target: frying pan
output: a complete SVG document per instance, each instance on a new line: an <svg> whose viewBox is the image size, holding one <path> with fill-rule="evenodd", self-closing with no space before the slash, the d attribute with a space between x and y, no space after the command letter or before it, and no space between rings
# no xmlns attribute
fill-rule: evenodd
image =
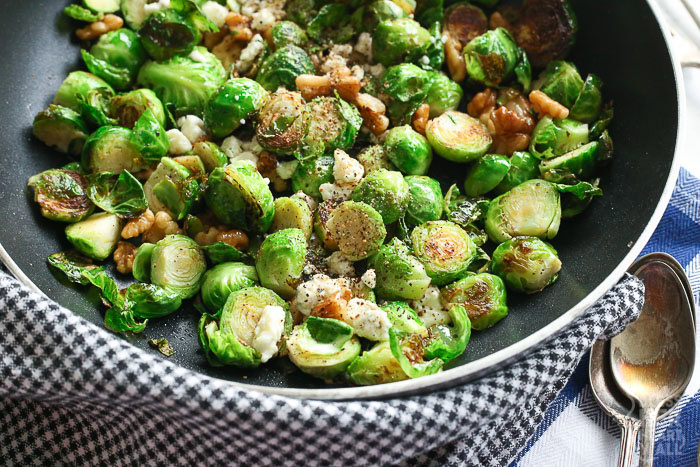
<svg viewBox="0 0 700 467"><path fill-rule="evenodd" d="M615 100L615 117L611 129L616 149L614 162L600 173L605 196L595 200L587 211L575 218L564 221L557 237L552 241L564 264L558 282L535 296L509 295L510 316L491 329L474 333L466 352L439 374L413 380L372 387L333 387L299 373L285 358L250 371L208 367L196 341L197 314L192 307L184 307L169 318L151 321L143 335L120 337L146 352L156 352L147 345L148 338L167 337L177 352L169 360L188 369L265 392L305 398L330 399L377 398L418 393L456 385L503 366L566 326L616 283L649 239L668 203L677 174L675 156L682 112L682 77L671 56L664 33L655 16L653 4L637 1L573 0L580 26L577 44L569 57L585 73L594 72L605 80L605 96ZM81 68L79 46L72 33L76 25L60 13L70 0L1 1L4 13L0 21L0 43L5 44L0 89L0 108L3 175L0 179L0 254L7 267L23 282L89 321L103 327L103 313L96 290L67 284L46 266L47 255L70 248L62 232L62 225L42 219L25 182L32 175L64 164L69 161L30 136L33 116L48 105L68 72ZM463 182L465 167L438 163L441 179L448 174L459 174L456 183ZM114 270L107 270L114 277L120 277Z"/></svg>

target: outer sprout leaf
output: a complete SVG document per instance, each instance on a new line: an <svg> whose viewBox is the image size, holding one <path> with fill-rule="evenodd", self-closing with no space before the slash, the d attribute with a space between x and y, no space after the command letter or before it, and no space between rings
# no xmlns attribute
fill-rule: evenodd
<svg viewBox="0 0 700 467"><path fill-rule="evenodd" d="M172 346L166 338L160 338L156 339L149 339L149 345L155 349L156 349L162 354L167 357L174 355L175 351Z"/></svg>
<svg viewBox="0 0 700 467"><path fill-rule="evenodd" d="M83 285L87 285L91 282L82 274L86 271L92 271L96 272L105 270L102 266L98 266L93 264L91 259L83 256L75 252L60 252L50 255L48 258L49 265L64 273L71 282Z"/></svg>
<svg viewBox="0 0 700 467"><path fill-rule="evenodd" d="M575 216L583 212L590 203L594 197L603 196L603 191L599 187L599 178L591 182L580 182L575 185L571 185L557 184L556 186L561 194L562 212L562 217L567 218Z"/></svg>
<svg viewBox="0 0 700 467"><path fill-rule="evenodd" d="M135 177L126 170L117 176L108 172L102 172L88 176L89 183L87 191L87 194L94 204L105 211L119 216L123 218L130 218L137 217L145 211L148 207L148 203L146 199L142 185Z"/></svg>
<svg viewBox="0 0 700 467"><path fill-rule="evenodd" d="M352 326L342 321L329 318L319 318L311 315L306 321L306 325L310 335L313 339L322 344L334 343L339 349L352 338L354 332Z"/></svg>
<svg viewBox="0 0 700 467"><path fill-rule="evenodd" d="M201 247L204 251L212 265L228 262L234 262L246 260L250 258L249 255L224 242L215 242L215 243Z"/></svg>
<svg viewBox="0 0 700 467"><path fill-rule="evenodd" d="M116 89L121 90L127 89L131 82L133 76L129 70L115 66L106 61L97 58L84 49L80 51L86 66L90 72L104 80Z"/></svg>
<svg viewBox="0 0 700 467"><path fill-rule="evenodd" d="M102 20L104 17L104 13L96 13L86 8L76 4L67 6L64 10L64 14L75 20L88 22L92 23L93 22Z"/></svg>
<svg viewBox="0 0 700 467"><path fill-rule="evenodd" d="M112 305L108 309L105 315L105 326L115 332L121 332L130 331L136 333L144 331L148 321L147 319L140 322L135 319L133 310L130 303L120 291L116 283L102 270L87 270L82 275L93 285L100 289L103 300Z"/></svg>
<svg viewBox="0 0 700 467"><path fill-rule="evenodd" d="M136 283L129 286L126 291L126 299L133 310L134 315L140 318L154 318L167 316L178 309L182 302L181 298L175 293L153 284Z"/></svg>
<svg viewBox="0 0 700 467"><path fill-rule="evenodd" d="M261 364L261 356L254 348L242 344L235 334L222 332L219 327L213 315L203 314L199 324L199 330L200 342L205 352L206 358L212 366L218 366L231 365L239 367L255 367Z"/></svg>
<svg viewBox="0 0 700 467"><path fill-rule="evenodd" d="M166 132L151 109L146 109L136 123L133 129L135 135L140 141L142 145L141 153L143 157L147 162L151 163L160 161L162 157L167 156L170 145Z"/></svg>
<svg viewBox="0 0 700 467"><path fill-rule="evenodd" d="M427 359L440 358L446 363L462 354L465 350L470 338L471 332L471 323L466 310L462 305L453 305L448 311L454 325L452 330L446 326L438 325L431 328L433 339L427 346L425 350Z"/></svg>
<svg viewBox="0 0 700 467"><path fill-rule="evenodd" d="M437 373L445 363L441 358L436 358L427 361L423 360L424 355L420 354L424 352L420 338L415 334L409 334L389 328L390 344L392 353L399 363L404 372L411 378L416 378ZM411 356L406 356L407 351Z"/></svg>

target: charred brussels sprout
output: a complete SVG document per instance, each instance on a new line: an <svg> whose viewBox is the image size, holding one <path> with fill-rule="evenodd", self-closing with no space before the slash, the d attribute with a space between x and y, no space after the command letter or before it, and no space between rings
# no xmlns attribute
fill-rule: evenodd
<svg viewBox="0 0 700 467"><path fill-rule="evenodd" d="M303 144L310 123L311 115L301 94L297 92L281 92L273 95L260 112L256 128L257 140L262 147L270 151L280 154L295 154Z"/></svg>
<svg viewBox="0 0 700 467"><path fill-rule="evenodd" d="M346 149L353 145L363 122L362 118L356 107L344 101L338 97L319 97L307 104L311 117L311 121L304 145L303 152L305 157L311 157L330 152L336 149Z"/></svg>
<svg viewBox="0 0 700 467"><path fill-rule="evenodd" d="M477 161L470 170L464 184L466 196L476 197L487 193L496 187L506 176L510 168L510 162L507 157L495 154L487 154Z"/></svg>
<svg viewBox="0 0 700 467"><path fill-rule="evenodd" d="M414 253L424 266L427 274L432 280L432 284L439 286L447 284L461 278L468 273L472 262L478 254L477 247L466 232L456 224L448 221L431 221L415 228L411 234L411 240Z"/></svg>
<svg viewBox="0 0 700 467"><path fill-rule="evenodd" d="M176 220L181 220L190 212L199 193L199 184L191 175L190 171L171 158L164 157L144 186L144 191L150 207L153 212L166 211Z"/></svg>
<svg viewBox="0 0 700 467"><path fill-rule="evenodd" d="M426 176L409 176L404 178L409 187L409 201L405 218L406 222L410 225L419 225L429 221L434 221L438 220L442 217L444 201L440 185L436 180Z"/></svg>
<svg viewBox="0 0 700 467"><path fill-rule="evenodd" d="M95 75L103 79L117 90L125 90L129 88L146 59L146 53L136 33L128 29L120 29L115 31L111 31L101 36L97 43L91 47L90 52L83 50L81 51L83 59L89 71Z"/></svg>
<svg viewBox="0 0 700 467"><path fill-rule="evenodd" d="M554 100L571 109L578 98L584 85L584 82L579 73L576 67L573 63L562 61L553 61L548 64L546 69L542 71L534 85L535 88L543 92Z"/></svg>
<svg viewBox="0 0 700 467"><path fill-rule="evenodd" d="M139 89L114 97L110 103L110 114L118 120L120 126L132 129L142 116L145 110L149 109L161 127L166 127L166 117L164 108L162 103L155 93L149 89Z"/></svg>
<svg viewBox="0 0 700 467"><path fill-rule="evenodd" d="M147 163L143 158L141 143L132 130L121 127L107 126L100 128L87 138L82 151L82 168L91 173L106 172L118 174L125 170L134 173L149 167Z"/></svg>
<svg viewBox="0 0 700 467"><path fill-rule="evenodd" d="M550 159L545 160L540 163L540 170L543 179L556 183L577 183L579 180L586 179L592 176L595 169L598 157L599 146L599 142L591 142L560 156Z"/></svg>
<svg viewBox="0 0 700 467"><path fill-rule="evenodd" d="M365 351L351 363L347 370L348 378L354 383L360 385L370 385L383 384L400 381L408 379L408 377L392 353L390 343L386 341L377 343L370 349Z"/></svg>
<svg viewBox="0 0 700 467"><path fill-rule="evenodd" d="M346 201L330 212L326 226L331 238L336 241L339 249L350 261L358 261L369 257L379 250L386 236L386 229L381 215L371 206L362 202Z"/></svg>
<svg viewBox="0 0 700 467"><path fill-rule="evenodd" d="M306 239L310 238L313 230L313 215L309 206L305 201L296 197L282 197L276 199L274 204L275 210L275 214L271 228L271 232L276 232L290 228L297 229L302 231Z"/></svg>
<svg viewBox="0 0 700 467"><path fill-rule="evenodd" d="M555 237L559 229L561 217L561 206L559 193L555 185L543 180L529 180L517 186L508 192L494 199L489 205L485 223L485 227L490 239L496 243L501 243L517 236L533 236L550 239Z"/></svg>
<svg viewBox="0 0 700 467"><path fill-rule="evenodd" d="M315 74L315 69L313 63L307 53L302 49L294 45L288 45L276 51L262 62L258 73L256 79L261 86L269 91L273 92L282 86L291 91L296 90L296 78L301 75L306 74Z"/></svg>
<svg viewBox="0 0 700 467"><path fill-rule="evenodd" d="M256 267L261 285L274 291L284 298L290 299L294 297L297 287L301 282L301 274L304 267L307 252L305 235L300 229L292 228L279 231L270 235L265 239L257 253Z"/></svg>
<svg viewBox="0 0 700 467"><path fill-rule="evenodd" d="M409 201L409 188L400 172L379 169L372 172L365 177L355 189L352 194L352 200L365 203L375 209L382 217L384 224L390 224L396 221L404 215Z"/></svg>
<svg viewBox="0 0 700 467"><path fill-rule="evenodd" d="M372 53L375 60L385 66L390 66L403 61L410 57L419 57L423 55L425 51L432 43L432 38L430 32L421 27L419 23L409 18L400 18L381 22L376 28L373 35Z"/></svg>
<svg viewBox="0 0 700 467"><path fill-rule="evenodd" d="M178 295L183 300L191 298L199 292L206 269L206 261L203 252L197 243L188 237L181 235L168 235L157 243L151 254L151 269L150 278L152 283Z"/></svg>
<svg viewBox="0 0 700 467"><path fill-rule="evenodd" d="M553 119L549 117L544 117L539 121L534 130L531 137L530 148L530 152L539 158L546 159L561 155L576 148L581 145L588 143L589 139L588 125L568 119Z"/></svg>
<svg viewBox="0 0 700 467"><path fill-rule="evenodd" d="M465 308L471 322L471 327L476 330L483 330L493 326L499 321L507 316L508 310L506 303L506 289L503 281L498 276L486 273L471 274L444 288L441 292L441 301L449 307L457 305Z"/></svg>
<svg viewBox="0 0 700 467"><path fill-rule="evenodd" d="M151 57L157 61L167 60L177 55L186 55L190 53L200 40L200 32L190 18L173 9L161 9L148 16L139 31L142 45Z"/></svg>
<svg viewBox="0 0 700 467"><path fill-rule="evenodd" d="M357 159L364 167L365 175L375 170L382 169L390 170L392 171L397 169L389 159L382 145L375 145L367 148L362 151L357 155Z"/></svg>
<svg viewBox="0 0 700 467"><path fill-rule="evenodd" d="M396 127L390 130L385 140L384 149L390 161L403 173L409 175L422 175L426 174L431 164L433 157L433 152L429 142L424 136L414 130L411 126L405 125L406 126Z"/></svg>
<svg viewBox="0 0 700 467"><path fill-rule="evenodd" d="M461 86L447 76L438 72L431 73L431 84L424 102L430 106L430 118L436 118L448 111L455 110L458 108L463 96L463 91Z"/></svg>
<svg viewBox="0 0 700 467"><path fill-rule="evenodd" d="M444 11L443 32L450 38L459 42L464 47L472 40L488 31L488 18L480 8L465 2L459 2L450 6Z"/></svg>
<svg viewBox="0 0 700 467"><path fill-rule="evenodd" d="M74 71L69 74L58 90L54 99L54 104L71 109L75 111L80 111L78 103L81 98L85 99L90 91L97 91L106 96L110 96L114 94L113 88L102 79L90 73L82 71Z"/></svg>
<svg viewBox="0 0 700 467"><path fill-rule="evenodd" d="M382 246L379 250L369 261L369 266L375 270L377 277L377 284L375 290L379 297L389 300L417 300L422 298L431 281L420 261L411 254L409 248L402 242L395 237L391 242Z"/></svg>
<svg viewBox="0 0 700 467"><path fill-rule="evenodd" d="M215 169L208 178L208 187L205 194L207 204L219 219L227 225L253 232L265 233L271 226L274 216L274 201L273 196L265 180L253 164L243 161L238 161L224 167Z"/></svg>
<svg viewBox="0 0 700 467"><path fill-rule="evenodd" d="M537 178L539 174L539 160L527 152L516 151L510 158L510 167L504 178L496 187L496 192L502 194L510 190L516 186L528 180Z"/></svg>
<svg viewBox="0 0 700 467"><path fill-rule="evenodd" d="M429 121L426 130L426 136L432 147L439 155L448 160L461 163L473 161L484 155L492 143L492 139L484 125L476 119L466 114L455 111L449 111L436 118Z"/></svg>
<svg viewBox="0 0 700 467"><path fill-rule="evenodd" d="M492 271L503 279L509 288L516 291L528 293L536 293L556 281L562 264L558 257L555 249L549 244L535 237L517 237L501 244L494 252L492 260Z"/></svg>
<svg viewBox="0 0 700 467"><path fill-rule="evenodd" d="M391 329L389 330L391 351L403 370L409 378L416 378L436 373L442 369L444 361L439 358L427 359L425 342L419 334L411 334Z"/></svg>
<svg viewBox="0 0 700 467"><path fill-rule="evenodd" d="M306 194L315 198L322 198L319 189L322 184L327 183L332 183L334 180L333 172L334 164L334 157L331 155L323 155L311 158L301 161L297 166L292 176L292 187L295 192L302 191Z"/></svg>
<svg viewBox="0 0 700 467"><path fill-rule="evenodd" d="M144 319L163 317L169 315L181 307L182 299L178 294L155 285L151 284L136 283L129 286L126 291L126 301L131 304L134 316Z"/></svg>
<svg viewBox="0 0 700 467"><path fill-rule="evenodd" d="M498 28L487 32L469 42L464 49L464 54L467 72L470 78L487 86L496 87L506 82L514 75L526 91L530 87L531 73L530 66L526 55L522 53L515 41L508 31L502 28Z"/></svg>
<svg viewBox="0 0 700 467"><path fill-rule="evenodd" d="M191 115L201 116L209 99L226 80L226 72L220 61L204 47L195 47L198 57L197 61L190 56L176 56L164 62L148 61L140 70L137 81L140 86L152 89L166 106L170 108L176 117Z"/></svg>
<svg viewBox="0 0 700 467"><path fill-rule="evenodd" d="M216 138L223 138L229 135L247 120L257 115L268 99L268 93L256 82L247 78L233 78L228 81L212 95L205 108L204 120L207 127Z"/></svg>
<svg viewBox="0 0 700 467"><path fill-rule="evenodd" d="M79 222L71 224L65 228L66 236L69 242L81 253L93 259L101 261L109 257L120 239L121 229L123 224L119 217L113 214L105 213L94 214Z"/></svg>
<svg viewBox="0 0 700 467"><path fill-rule="evenodd" d="M141 183L132 175L127 170L117 176L106 172L95 174L88 176L89 185L86 191L87 195L93 203L103 211L118 215L122 218L129 218L138 217L149 207Z"/></svg>
<svg viewBox="0 0 700 467"><path fill-rule="evenodd" d="M279 21L273 25L270 31L270 36L272 40L272 44L275 49L280 49L288 45L303 46L308 42L308 37L305 31L295 23L291 21Z"/></svg>
<svg viewBox="0 0 700 467"><path fill-rule="evenodd" d="M225 304L231 293L247 287L251 287L257 284L258 278L255 267L236 262L225 262L217 265L207 271L204 275L201 290L202 301L207 309L214 313L218 312Z"/></svg>
<svg viewBox="0 0 700 467"><path fill-rule="evenodd" d="M27 185L34 189L34 199L40 206L42 215L48 219L65 222L78 222L90 215L94 211L94 206L86 194L87 182L84 176L77 172L58 169L52 169L30 177Z"/></svg>
<svg viewBox="0 0 700 467"><path fill-rule="evenodd" d="M49 108L36 115L33 124L33 133L35 137L47 145L63 153L75 155L80 155L86 140L88 131L79 114L71 109L57 105L50 105Z"/></svg>

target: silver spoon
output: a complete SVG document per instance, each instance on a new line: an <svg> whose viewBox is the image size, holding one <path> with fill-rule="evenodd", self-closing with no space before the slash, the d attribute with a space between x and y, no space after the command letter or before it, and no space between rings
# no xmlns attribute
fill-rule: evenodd
<svg viewBox="0 0 700 467"><path fill-rule="evenodd" d="M623 332L611 340L610 358L613 376L621 391L640 406L642 422L642 437L640 451L640 466L651 466L653 462L654 438L658 411L663 404L679 396L686 388L691 378L695 355L695 339L693 311L685 286L674 267L659 257L645 258L637 262L638 266L633 273L643 281L646 289L644 306L640 317Z"/></svg>

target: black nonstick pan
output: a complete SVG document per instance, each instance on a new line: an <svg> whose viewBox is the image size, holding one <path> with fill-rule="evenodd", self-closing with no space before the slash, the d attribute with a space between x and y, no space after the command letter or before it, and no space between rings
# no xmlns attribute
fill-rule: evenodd
<svg viewBox="0 0 700 467"><path fill-rule="evenodd" d="M333 399L374 398L429 391L467 381L501 366L546 339L574 319L616 283L649 239L670 197L677 171L674 159L682 114L682 77L672 58L652 5L642 1L573 0L580 28L575 48L569 58L577 64L582 73L594 72L603 78L605 97L615 99L615 117L611 129L615 145L615 160L600 173L604 197L595 200L586 213L564 222L557 237L552 241L564 264L558 283L533 296L509 295L510 315L493 328L474 334L466 352L438 375L393 384L362 388L333 387L299 373L285 358L252 371L208 367L198 345L196 333L197 312L188 305L166 319L151 320L143 335L122 337L145 352L156 352L148 347L148 338L168 337L177 352L169 359L183 367L237 384L252 385L259 390L298 397ZM48 105L68 72L81 68L79 45L72 35L76 25L61 14L69 0L2 0L4 14L0 19L0 41L5 49L0 70L0 158L3 171L0 180L0 255L10 270L21 280L87 320L103 327L103 311L95 290L67 285L48 268L46 261L48 254L69 249L60 225L42 218L25 183L31 175L70 162L31 136L32 117ZM463 166L444 166L443 170L458 174L456 181L461 184L465 175Z"/></svg>

